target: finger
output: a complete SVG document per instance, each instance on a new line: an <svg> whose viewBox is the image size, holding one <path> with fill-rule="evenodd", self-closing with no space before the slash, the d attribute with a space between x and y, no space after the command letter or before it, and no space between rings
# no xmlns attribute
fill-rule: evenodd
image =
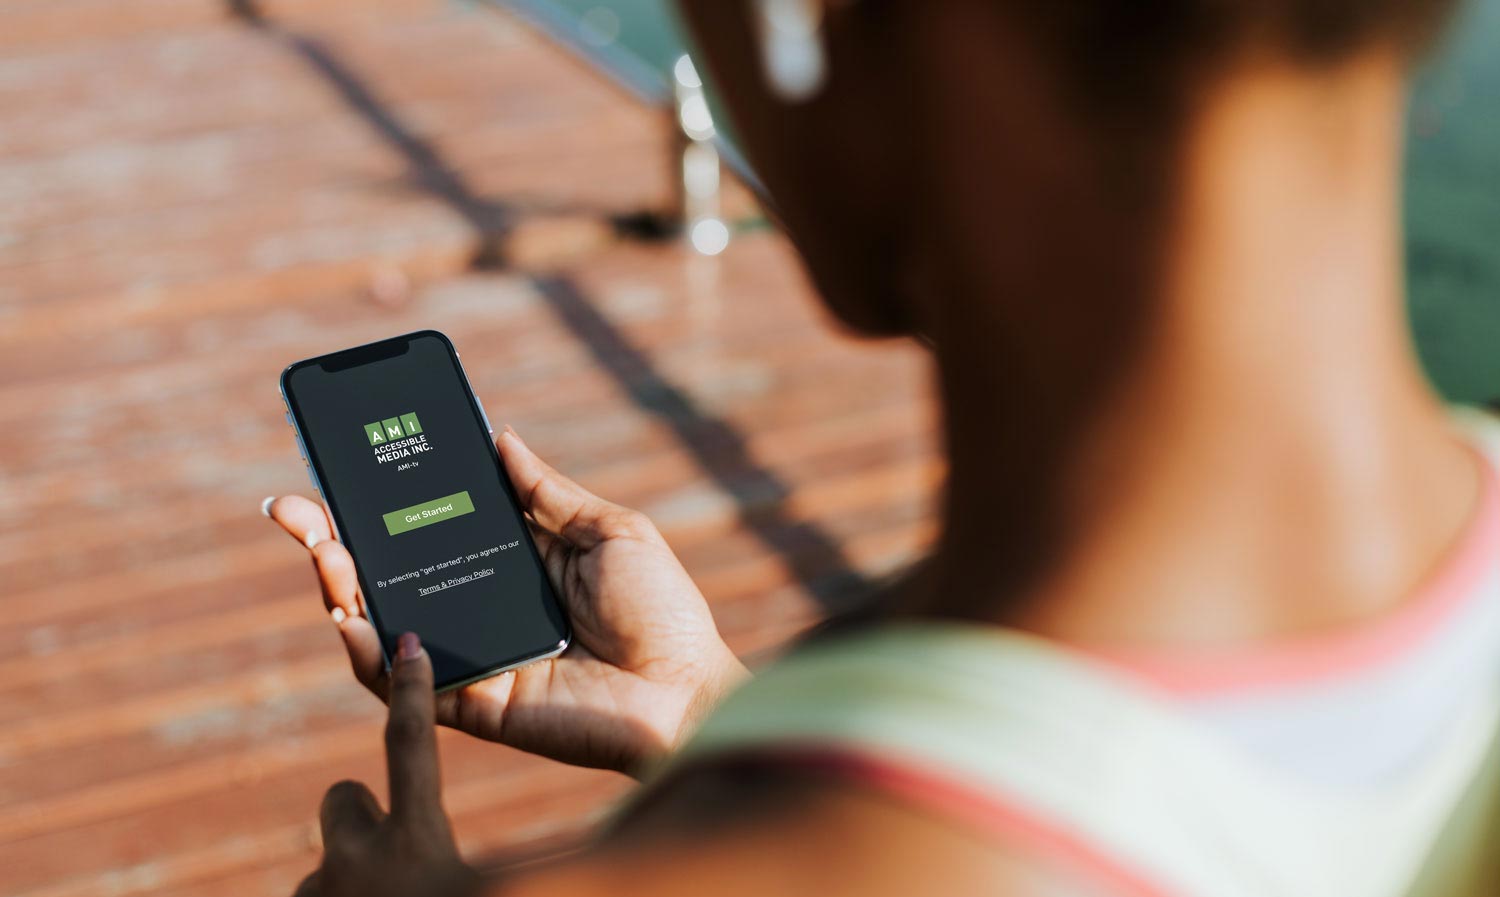
<svg viewBox="0 0 1500 897"><path fill-rule="evenodd" d="M560 593L564 591L564 575L569 548L568 544L558 537L543 529L533 522L528 520L528 527L532 535L553 589Z"/></svg>
<svg viewBox="0 0 1500 897"><path fill-rule="evenodd" d="M582 587L577 567L573 568L570 575L569 565L578 559L572 544L542 529L533 522L528 521L550 583L571 618L578 620L594 612L588 606L591 598L589 589Z"/></svg>
<svg viewBox="0 0 1500 897"><path fill-rule="evenodd" d="M266 508L267 514L297 540L310 549L319 543L332 538L332 528L323 506L296 494L275 499Z"/></svg>
<svg viewBox="0 0 1500 897"><path fill-rule="evenodd" d="M438 695L437 718L439 725L451 727L486 740L506 743L507 728L505 722L509 709L509 701L515 685L516 670L509 670L502 673Z"/></svg>
<svg viewBox="0 0 1500 897"><path fill-rule="evenodd" d="M437 749L436 745L433 676L430 660L415 633L404 633L398 641L399 648L390 674L389 715L386 730L386 741L392 817L430 820L442 818Z"/></svg>
<svg viewBox="0 0 1500 897"><path fill-rule="evenodd" d="M337 782L326 792L319 813L324 852L339 850L355 850L375 832L385 815L375 797L364 784L350 780Z"/></svg>
<svg viewBox="0 0 1500 897"><path fill-rule="evenodd" d="M369 621L361 617L344 615L342 609L335 608L332 615L348 654L353 672L357 680L370 691L383 700L388 696L389 680L385 673L385 666L378 633Z"/></svg>
<svg viewBox="0 0 1500 897"><path fill-rule="evenodd" d="M369 621L362 616L362 605L359 597L357 578L352 558L345 547L337 541L319 542L311 551L324 599L347 651L356 680L384 700L386 694L383 657L377 633Z"/></svg>
<svg viewBox="0 0 1500 897"><path fill-rule="evenodd" d="M329 610L340 609L348 616L361 616L361 606L358 594L358 581L352 556L342 544L332 540L316 543L311 551L324 598L325 608Z"/></svg>
<svg viewBox="0 0 1500 897"><path fill-rule="evenodd" d="M559 535L586 550L609 538L627 536L643 536L642 518L634 512L600 498L547 465L527 447L508 426L497 439L496 444L525 510L545 529Z"/></svg>

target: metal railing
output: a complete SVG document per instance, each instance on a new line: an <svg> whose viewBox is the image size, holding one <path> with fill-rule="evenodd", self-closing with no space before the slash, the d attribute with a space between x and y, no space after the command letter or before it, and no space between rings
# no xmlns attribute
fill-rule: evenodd
<svg viewBox="0 0 1500 897"><path fill-rule="evenodd" d="M733 230L722 214L721 168L727 166L753 193L762 194L758 179L716 119L711 94L692 59L667 3L654 0L579 3L567 0L481 0L506 9L597 70L646 105L661 108L671 133L674 175L670 205L660 211L659 218L669 230L681 233L695 252L713 256L727 248Z"/></svg>

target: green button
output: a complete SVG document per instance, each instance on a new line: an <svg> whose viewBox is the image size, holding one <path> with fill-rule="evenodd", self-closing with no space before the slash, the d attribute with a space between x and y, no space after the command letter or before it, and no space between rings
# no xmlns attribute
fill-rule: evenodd
<svg viewBox="0 0 1500 897"><path fill-rule="evenodd" d="M390 535L395 535L423 527L451 518L474 512L474 507L468 493L465 491L383 514L383 520Z"/></svg>

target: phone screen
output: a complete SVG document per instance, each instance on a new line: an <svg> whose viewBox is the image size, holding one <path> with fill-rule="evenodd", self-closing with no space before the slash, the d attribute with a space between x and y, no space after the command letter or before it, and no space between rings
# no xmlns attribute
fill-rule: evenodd
<svg viewBox="0 0 1500 897"><path fill-rule="evenodd" d="M473 396L450 342L441 333L426 331L295 363L282 374L282 387L305 454L344 543L354 558L366 607L389 659L402 632L417 632L432 659L437 687L448 687L558 652L568 641L568 629L495 448L483 412Z"/></svg>

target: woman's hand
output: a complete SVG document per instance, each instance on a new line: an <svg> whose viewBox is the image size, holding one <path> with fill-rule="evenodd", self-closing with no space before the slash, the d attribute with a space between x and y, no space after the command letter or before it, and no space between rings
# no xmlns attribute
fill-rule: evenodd
<svg viewBox="0 0 1500 897"><path fill-rule="evenodd" d="M324 853L319 868L301 883L294 897L377 897L418 894L439 897L465 897L478 891L479 876L460 860L442 803L434 723L433 676L430 660L413 633L402 635L389 682L389 715L386 733L390 810L387 815L364 783L341 781L327 791L319 811Z"/></svg>
<svg viewBox="0 0 1500 897"><path fill-rule="evenodd" d="M473 735L574 764L636 773L677 746L704 712L746 672L718 635L706 602L656 528L640 513L602 500L546 465L508 427L496 443L527 514L550 577L571 620L575 640L562 655L437 696L437 722ZM290 495L270 502L267 513L311 550L327 606L337 624L358 680L384 700L389 691L376 630L361 614L354 564L346 549L331 537L332 529L322 505Z"/></svg>

